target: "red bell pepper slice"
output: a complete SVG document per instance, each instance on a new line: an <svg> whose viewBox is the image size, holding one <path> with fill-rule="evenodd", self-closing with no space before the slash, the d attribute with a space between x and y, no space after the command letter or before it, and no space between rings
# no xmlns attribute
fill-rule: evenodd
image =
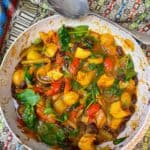
<svg viewBox="0 0 150 150"><path fill-rule="evenodd" d="M114 66L113 61L111 58L107 57L104 61L104 66L106 71L108 71L108 72L113 70Z"/></svg>
<svg viewBox="0 0 150 150"><path fill-rule="evenodd" d="M69 78L65 78L65 84L64 93L68 92L69 90L70 92L71 86L71 80Z"/></svg>
<svg viewBox="0 0 150 150"><path fill-rule="evenodd" d="M73 75L77 75L75 74L77 73L80 62L80 59L76 58L75 57L69 67L70 74L71 72Z"/></svg>
<svg viewBox="0 0 150 150"><path fill-rule="evenodd" d="M46 91L45 95L48 96L52 96L58 93L60 90L62 84L62 80L60 79L61 80L54 81L51 85L51 89L47 91Z"/></svg>
<svg viewBox="0 0 150 150"><path fill-rule="evenodd" d="M89 118L89 119L93 119L95 115L99 110L100 109L100 105L97 103L93 103L95 104L91 104L87 110L87 114Z"/></svg>

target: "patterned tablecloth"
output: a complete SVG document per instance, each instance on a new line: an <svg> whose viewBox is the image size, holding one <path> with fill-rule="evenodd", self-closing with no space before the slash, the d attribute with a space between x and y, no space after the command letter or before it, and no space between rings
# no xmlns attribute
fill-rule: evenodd
<svg viewBox="0 0 150 150"><path fill-rule="evenodd" d="M150 33L150 0L96 0L89 0L90 8L91 10L96 12L108 18L116 21L125 27L129 28L133 30L137 30L141 32L145 32ZM10 26L9 31L6 36L3 44L3 48L1 52L0 59L1 60L3 56L9 47L12 43L18 36L18 35L31 25L41 19L54 14L56 13L51 9L46 0L19 0L17 8L15 13L13 16ZM0 112L0 150L24 150L25 148L13 137L11 132L9 131L4 122L4 119ZM150 150L150 127L149 129L142 140L135 148L135 150ZM140 43L149 61L150 61L150 47L147 46ZM32 1L33 3L30 2Z"/></svg>

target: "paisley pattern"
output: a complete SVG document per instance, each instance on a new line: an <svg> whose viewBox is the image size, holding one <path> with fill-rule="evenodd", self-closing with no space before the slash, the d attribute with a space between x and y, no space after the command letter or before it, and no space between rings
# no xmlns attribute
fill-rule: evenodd
<svg viewBox="0 0 150 150"><path fill-rule="evenodd" d="M150 8L150 0L143 0L145 1L139 0L89 0L90 10L96 12L106 17L119 23L123 26L130 29L135 30L142 32L146 32L150 35L150 12L149 14ZM14 40L16 39L18 35L31 25L41 19L54 14L54 12L47 2L47 0L20 0L18 6L18 7L13 17L9 31L7 34L3 47L2 55L0 57L2 57L5 53ZM0 150L25 150L26 148L19 143L18 142L13 136L12 134L6 126L4 122L4 118L0 112ZM135 150L149 150L150 148L150 127L143 139L135 148ZM150 47L147 46L140 43L142 48L146 55L149 61L150 61Z"/></svg>

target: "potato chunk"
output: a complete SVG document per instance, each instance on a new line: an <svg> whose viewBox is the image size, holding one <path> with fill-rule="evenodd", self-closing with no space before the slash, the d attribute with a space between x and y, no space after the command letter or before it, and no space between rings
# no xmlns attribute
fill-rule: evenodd
<svg viewBox="0 0 150 150"><path fill-rule="evenodd" d="M54 57L54 56L56 53L58 49L57 45L53 43L51 43L47 44L47 45L45 53L48 57Z"/></svg>
<svg viewBox="0 0 150 150"><path fill-rule="evenodd" d="M63 101L64 100L58 99L54 104L54 109L55 109L57 113L62 114L65 110L67 107Z"/></svg>
<svg viewBox="0 0 150 150"><path fill-rule="evenodd" d="M115 79L114 78L109 76L105 74L104 74L101 76L100 77L97 83L99 85L97 86L106 87L111 87L109 86L113 85Z"/></svg>
<svg viewBox="0 0 150 150"><path fill-rule="evenodd" d="M115 41L113 35L112 35L108 33L104 33L106 34L102 34L100 37L100 39L101 45L105 46L114 45Z"/></svg>
<svg viewBox="0 0 150 150"><path fill-rule="evenodd" d="M70 106L74 104L78 101L79 96L76 92L72 91L70 91L64 94L64 100L63 98L64 103L68 106Z"/></svg>
<svg viewBox="0 0 150 150"><path fill-rule="evenodd" d="M76 57L80 59L84 59L90 56L91 54L91 52L87 50L83 49L79 47L76 49L75 56Z"/></svg>
<svg viewBox="0 0 150 150"><path fill-rule="evenodd" d="M36 51L29 51L27 55L27 60L34 60L41 59L42 58L40 54Z"/></svg>
<svg viewBox="0 0 150 150"><path fill-rule="evenodd" d="M112 103L110 109L110 114L115 118L120 119L118 118L123 118L130 115L131 114L130 111L126 110L128 111L123 110L121 106L121 102L119 101Z"/></svg>
<svg viewBox="0 0 150 150"><path fill-rule="evenodd" d="M86 86L90 84L92 80L95 76L95 72L94 71L86 72L79 71L77 75L77 82L79 82L82 86Z"/></svg>
<svg viewBox="0 0 150 150"><path fill-rule="evenodd" d="M88 63L93 64L101 64L103 62L103 58L99 58L101 57L97 58L90 58L88 59Z"/></svg>
<svg viewBox="0 0 150 150"><path fill-rule="evenodd" d="M63 75L63 73L61 73L58 69L54 69L50 71L47 73L47 76L51 78L52 80L56 80L60 79Z"/></svg>
<svg viewBox="0 0 150 150"><path fill-rule="evenodd" d="M79 148L82 150L95 150L96 149L93 143L94 141L95 139L96 141L96 135L94 134L86 134L82 136L78 144Z"/></svg>
<svg viewBox="0 0 150 150"><path fill-rule="evenodd" d="M110 125L111 129L115 130L118 129L123 119L121 118L115 119L117 118L112 118Z"/></svg>
<svg viewBox="0 0 150 150"><path fill-rule="evenodd" d="M13 75L13 82L15 85L16 86L20 86L24 80L24 71L22 69L18 69L18 71L17 69Z"/></svg>

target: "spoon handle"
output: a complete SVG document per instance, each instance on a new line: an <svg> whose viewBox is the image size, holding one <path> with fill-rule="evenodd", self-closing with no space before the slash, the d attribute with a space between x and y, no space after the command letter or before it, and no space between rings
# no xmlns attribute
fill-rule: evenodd
<svg viewBox="0 0 150 150"><path fill-rule="evenodd" d="M123 31L127 33L136 39L143 43L143 44L150 45L150 35L149 35L145 33L141 33L136 31L132 31L127 29L112 21L97 14L92 12L89 12L88 15L93 15L103 20L104 20L117 27Z"/></svg>

